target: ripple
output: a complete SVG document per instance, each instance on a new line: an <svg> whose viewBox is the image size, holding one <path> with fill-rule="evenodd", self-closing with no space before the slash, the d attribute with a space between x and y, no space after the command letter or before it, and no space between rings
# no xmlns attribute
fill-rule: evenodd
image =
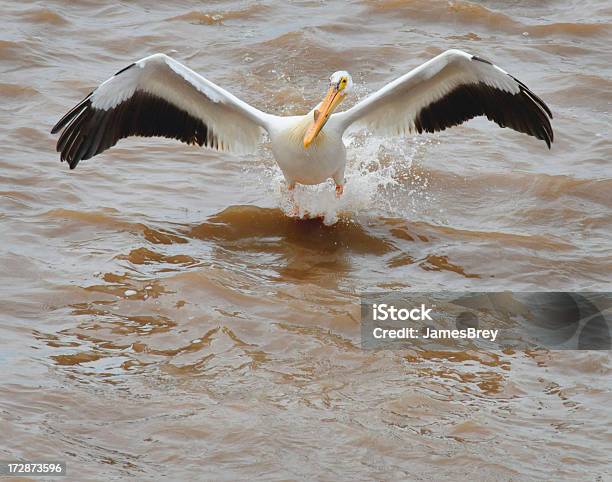
<svg viewBox="0 0 612 482"><path fill-rule="evenodd" d="M7 97L17 98L24 97L29 97L37 95L39 92L35 89L27 85L20 84L6 83L0 83L0 95Z"/></svg>
<svg viewBox="0 0 612 482"><path fill-rule="evenodd" d="M222 25L224 21L231 20L251 20L271 12L270 8L262 4L256 3L243 9L233 10L225 10L213 13L197 10L193 10L186 13L168 18L169 21L183 21L198 25Z"/></svg>
<svg viewBox="0 0 612 482"><path fill-rule="evenodd" d="M35 24L39 24L59 26L64 26L69 24L68 20L55 11L48 8L36 8L21 13L21 17L28 22Z"/></svg>

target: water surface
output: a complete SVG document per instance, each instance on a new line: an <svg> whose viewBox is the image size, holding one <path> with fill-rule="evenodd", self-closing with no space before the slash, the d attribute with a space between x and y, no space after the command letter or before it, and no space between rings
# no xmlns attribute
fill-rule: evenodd
<svg viewBox="0 0 612 482"><path fill-rule="evenodd" d="M498 480L601 480L610 478L610 360L608 352L457 353L362 351L359 345L359 293L370 290L611 290L611 77L610 56L612 8L607 1L508 2L384 1L322 2L129 2L57 1L1 2L0 65L0 315L0 459L54 459L66 461L73 480L138 478L312 480L480 478ZM286 217L281 175L266 146L253 156L234 157L164 140L131 139L70 171L60 162L49 130L62 114L111 74L154 51L169 54L258 108L279 114L305 113L322 98L329 73L344 68L353 74L357 99L448 48L459 48L492 60L519 78L547 102L554 114L555 143L549 152L544 143L479 119L439 134L400 139L376 138L360 132L346 138L349 155L346 195L336 202L332 184L298 190L302 205L325 212L325 220L296 221Z"/></svg>

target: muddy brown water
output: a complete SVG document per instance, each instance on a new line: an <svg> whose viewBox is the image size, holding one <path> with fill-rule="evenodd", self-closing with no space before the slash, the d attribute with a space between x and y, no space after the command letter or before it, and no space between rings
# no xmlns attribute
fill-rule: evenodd
<svg viewBox="0 0 612 482"><path fill-rule="evenodd" d="M41 459L67 461L72 480L117 480L123 477L230 480L439 480L444 478L506 480L608 480L610 473L610 352L488 352L361 351L358 296L366 290L611 290L611 76L612 8L608 1L508 2L418 1L290 2L102 2L80 1L0 2L0 126L0 459ZM353 73L357 99L447 48L460 48L491 59L526 83L549 104L554 114L555 144L550 152L543 143L479 119L439 134L405 139L382 139L358 133L349 137L348 192L336 202L332 185L298 190L299 200L325 213L325 220L295 221L284 216L280 173L265 145L255 156L234 157L164 140L131 139L70 171L59 159L49 130L57 119L101 81L133 61L155 52L166 52L262 110L290 114L305 112L321 99L329 73L343 68Z"/></svg>

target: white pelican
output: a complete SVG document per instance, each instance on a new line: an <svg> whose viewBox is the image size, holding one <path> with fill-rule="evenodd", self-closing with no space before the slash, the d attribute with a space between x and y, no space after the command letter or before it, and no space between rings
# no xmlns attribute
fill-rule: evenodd
<svg viewBox="0 0 612 482"><path fill-rule="evenodd" d="M268 133L273 153L291 191L296 183L319 184L331 178L335 181L337 196L343 193L346 152L342 138L345 131L353 124L365 126L376 133L391 134L440 131L482 114L497 124L544 140L549 148L554 137L549 119L553 116L545 103L521 82L491 62L459 50L448 50L393 81L344 112L332 113L352 89L353 81L348 72L338 71L331 75L327 94L322 102L306 115L282 117L260 111L166 55L155 54L131 64L101 84L57 123L50 133L61 132L56 149L73 170L81 160L95 156L129 136L161 136L222 151L241 153L254 151L264 131Z"/></svg>

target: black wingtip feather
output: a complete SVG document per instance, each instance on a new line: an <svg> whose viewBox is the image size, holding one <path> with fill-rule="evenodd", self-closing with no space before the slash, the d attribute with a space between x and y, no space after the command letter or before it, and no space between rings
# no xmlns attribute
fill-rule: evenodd
<svg viewBox="0 0 612 482"><path fill-rule="evenodd" d="M88 101L93 93L93 91L89 94L81 101L67 113L55 124L51 130L51 134L55 134L65 127L74 117L78 115L85 106Z"/></svg>
<svg viewBox="0 0 612 482"><path fill-rule="evenodd" d="M171 103L152 94L137 90L129 99L108 110L96 109L91 102L91 94L66 114L53 129L52 134L62 130L56 149L61 153L60 160L68 162L70 169L74 169L80 161L88 159L115 145L121 139L130 136L140 136L147 137L156 136L176 139L188 144L203 145L217 150L226 147L207 124Z"/></svg>
<svg viewBox="0 0 612 482"><path fill-rule="evenodd" d="M514 77L510 76L514 80L519 84L521 88L529 94L533 99L546 113L552 120L553 117L552 112L542 99L534 93L523 83Z"/></svg>
<svg viewBox="0 0 612 482"><path fill-rule="evenodd" d="M554 135L549 118L553 118L550 110L542 100L534 94L523 84L517 81L520 87L519 92L515 94L490 86L482 82L471 84L464 84L457 87L441 98L423 108L415 117L414 124L417 132L433 132L442 130L462 123L477 116L483 115L495 122L501 127L508 127L520 132L533 136L544 141L550 150Z"/></svg>
<svg viewBox="0 0 612 482"><path fill-rule="evenodd" d="M535 102L545 111L548 116L552 119L553 117L552 113L549 108L544 102L544 101L535 94L521 81L515 77L509 74L507 74L523 89L528 92ZM471 58L472 60L481 62L489 65L494 66L492 62L472 54Z"/></svg>

